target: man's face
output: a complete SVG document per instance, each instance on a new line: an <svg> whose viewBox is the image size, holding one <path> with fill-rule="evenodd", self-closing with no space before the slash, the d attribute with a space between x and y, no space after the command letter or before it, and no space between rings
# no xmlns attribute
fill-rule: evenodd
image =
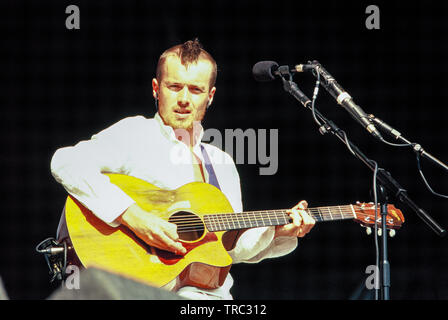
<svg viewBox="0 0 448 320"><path fill-rule="evenodd" d="M201 121L204 117L207 106L212 101L216 88L210 88L209 83L213 68L211 63L207 60L203 59L199 59L197 63L190 64L187 69L181 62L179 57L173 55L167 57L163 66L161 80L158 84L157 79L153 79L153 94L158 93L158 97L159 113L165 124L170 126L174 129L183 129L192 130L194 121Z"/></svg>

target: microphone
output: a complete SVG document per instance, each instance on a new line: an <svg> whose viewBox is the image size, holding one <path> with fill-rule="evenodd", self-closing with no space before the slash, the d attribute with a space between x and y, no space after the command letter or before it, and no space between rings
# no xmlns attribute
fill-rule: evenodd
<svg viewBox="0 0 448 320"><path fill-rule="evenodd" d="M252 69L253 77L254 75L255 80L262 82L266 82L271 81L276 79L276 77L280 77L284 75L288 75L288 73L296 73L308 71L315 68L315 66L311 64L307 64L303 65L303 64L292 66L279 66L277 62L273 61L260 61L255 64Z"/></svg>
<svg viewBox="0 0 448 320"><path fill-rule="evenodd" d="M294 69L299 70L301 67L304 71L312 69L313 71L313 75L317 77L317 73L319 74L322 80L322 84L327 91L331 94L342 107L347 110L352 117L356 120L370 133L376 138L383 141L383 137L369 118L369 116L354 102L352 98L336 81L322 66L318 61L313 61L314 68L308 67L311 65L299 65Z"/></svg>
<svg viewBox="0 0 448 320"><path fill-rule="evenodd" d="M277 71L279 66L277 62L271 61L260 61L255 64L252 69L252 73L256 81L263 82L271 81L275 79L276 71Z"/></svg>
<svg viewBox="0 0 448 320"><path fill-rule="evenodd" d="M290 80L288 81L283 78L283 75L285 75L292 71L293 72L300 72L288 66L279 66L277 62L271 61L260 61L253 66L252 70L255 80L262 82L273 81L277 76L282 78L285 91L286 91L295 97L303 106L308 107L309 104L311 104L311 100L298 88L297 84Z"/></svg>

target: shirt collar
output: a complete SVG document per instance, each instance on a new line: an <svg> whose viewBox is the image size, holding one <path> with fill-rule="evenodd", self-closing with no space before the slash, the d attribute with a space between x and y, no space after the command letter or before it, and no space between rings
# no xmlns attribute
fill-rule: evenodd
<svg viewBox="0 0 448 320"><path fill-rule="evenodd" d="M162 119L159 113L157 112L154 117L154 118L160 126L160 127L162 134L170 140L182 143L182 142L177 139L174 130L171 126L165 124ZM196 135L195 139L195 143L192 148L196 151L199 146L201 142L204 132L203 128L200 122L198 122L194 125L200 130L195 130L194 134Z"/></svg>

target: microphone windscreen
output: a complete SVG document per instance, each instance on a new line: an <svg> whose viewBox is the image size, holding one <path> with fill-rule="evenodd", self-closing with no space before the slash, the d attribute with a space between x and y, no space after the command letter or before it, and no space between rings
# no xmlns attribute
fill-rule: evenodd
<svg viewBox="0 0 448 320"><path fill-rule="evenodd" d="M264 82L271 81L275 79L275 77L273 74L273 70L277 69L279 65L275 62L273 61L262 61L258 62L253 66L252 71L254 77L256 81Z"/></svg>

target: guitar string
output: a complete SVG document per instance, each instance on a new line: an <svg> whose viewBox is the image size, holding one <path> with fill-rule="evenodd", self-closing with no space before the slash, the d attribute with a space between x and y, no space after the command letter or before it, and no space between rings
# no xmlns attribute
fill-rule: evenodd
<svg viewBox="0 0 448 320"><path fill-rule="evenodd" d="M250 227L257 227L264 226L263 224L259 225L258 224L250 225L238 226L234 225L233 227L227 226L226 226L221 223L222 224L216 225L212 225L208 227L203 224L197 224L186 227L182 227L177 229L177 232L181 233L182 232L195 232L193 231L203 232L206 226L208 230L213 232L218 231L225 231L230 229L231 230L244 229ZM285 223L279 223L278 225L283 225L287 223ZM278 224L268 224L271 225L276 225Z"/></svg>
<svg viewBox="0 0 448 320"><path fill-rule="evenodd" d="M235 229L248 227L248 225L241 226L241 222L245 223L250 222L249 226L257 227L260 223L262 227L267 219L262 219L259 218L255 219L249 219L239 220L238 223L239 227L236 227L236 223L233 221L211 221L202 223L202 220L196 218L196 223L183 224L178 227L178 232L188 232L199 231L203 232L205 223L205 226L209 225L208 228L214 230L222 230L218 227L224 226L223 230L229 229ZM287 223L277 221L278 224L282 225ZM272 219L268 219L270 220L270 225L277 225L271 221ZM317 222L328 221L330 220L321 219ZM284 216L282 217L275 217L277 218L284 219L288 217ZM358 215L363 215L368 216L368 215L362 213ZM353 218L352 214L351 216L345 218ZM229 225L233 223L233 228ZM201 223L197 223L198 220ZM327 217L331 215L326 215ZM340 218L337 220L341 220Z"/></svg>
<svg viewBox="0 0 448 320"><path fill-rule="evenodd" d="M211 228L207 228L207 230L211 232L215 232L233 230L245 229L251 227L260 227L257 225L253 225L255 226L236 226L229 228L230 227L212 226ZM206 228L201 224L202 225L193 226L186 228L181 228L176 231L179 233L200 232L203 233ZM283 224L278 224L281 225Z"/></svg>
<svg viewBox="0 0 448 320"><path fill-rule="evenodd" d="M359 211L360 209L353 207L353 210L351 205L344 205L346 206L341 206L321 207L307 208L306 211L316 211L320 212L324 210L328 212L331 211L337 212L335 210L347 212ZM245 211L241 213L273 213L271 212L275 213L284 212L292 209L288 208L290 209L278 209L270 210L250 211ZM365 209L368 210L375 210L373 209ZM216 213L219 214L221 213Z"/></svg>
<svg viewBox="0 0 448 320"><path fill-rule="evenodd" d="M213 222L229 222L229 220L243 221L252 220L256 220L275 219L289 217L284 211L281 212L262 212L266 213L262 216L256 216L257 213L263 213L261 212L253 213L252 212L236 213L230 213L208 214L203 218L207 218ZM327 213L318 213L314 215L315 218L320 219L324 219L329 217L331 220L335 220L346 219L354 218L353 212L349 211L341 212ZM188 217L173 217L169 218L169 221L176 222L180 224L183 223L202 221L200 217L193 215ZM365 213L359 212L355 212L357 217L361 217L372 216Z"/></svg>
<svg viewBox="0 0 448 320"><path fill-rule="evenodd" d="M262 214L266 217L266 214L270 215L281 214L286 214L286 210L287 211L291 209L279 209L277 210L253 211L247 211L240 213L215 213L205 215L207 216L216 216L216 217L220 216L227 217L230 215L241 215L241 217L247 217L251 215ZM308 213L320 216L330 216L334 215L338 216L345 214L347 214L353 217L353 210L348 208L339 209L338 211L328 212L330 210L326 209L327 212L323 212L317 208L311 208L307 209ZM195 216L191 216L186 217L171 217L170 219L178 221L182 220L195 219L199 219Z"/></svg>
<svg viewBox="0 0 448 320"><path fill-rule="evenodd" d="M272 220L290 218L286 213L281 213L281 216L277 213L268 213L262 216L258 216L255 214L250 215L246 213L240 214L231 213L225 214L210 214L204 217L204 220L208 218L208 222L213 223L230 223L234 221L238 223L239 222L244 222ZM324 213L316 215L315 218L318 220L324 220L329 217L332 220L337 220L354 218L353 213L351 212L341 212L332 214ZM178 224L183 226L189 223L195 223L202 220L197 216L191 216L193 217L173 218L168 219L170 222L174 222Z"/></svg>
<svg viewBox="0 0 448 320"><path fill-rule="evenodd" d="M341 209L346 212L353 212L351 206L335 206L333 207L322 207L308 208L304 210L309 211L319 211L319 212L324 210L328 212L328 211L332 211L336 210L340 211ZM288 208L290 209L279 209L269 210L249 211L245 211L241 213L271 213L271 212L275 213L284 212L292 209ZM358 210L354 208L353 208L356 212ZM373 209L368 209L371 210L375 210ZM216 213L219 214L221 213Z"/></svg>
<svg viewBox="0 0 448 320"><path fill-rule="evenodd" d="M234 220L240 221L244 220L263 219L271 219L282 218L288 216L284 210L278 210L277 212L267 211L248 212L238 213L221 213L207 214L204 218L212 219L219 222L219 219L228 221L229 219ZM328 218L341 219L341 217L349 219L350 218L354 218L353 211L341 211L337 212L330 213L320 212L308 212L316 218ZM192 222L197 221L202 219L200 217L192 214L187 217L170 217L169 220L181 223L184 222ZM355 211L356 216L359 217L372 216L362 212ZM261 216L257 216L257 214L264 214Z"/></svg>

